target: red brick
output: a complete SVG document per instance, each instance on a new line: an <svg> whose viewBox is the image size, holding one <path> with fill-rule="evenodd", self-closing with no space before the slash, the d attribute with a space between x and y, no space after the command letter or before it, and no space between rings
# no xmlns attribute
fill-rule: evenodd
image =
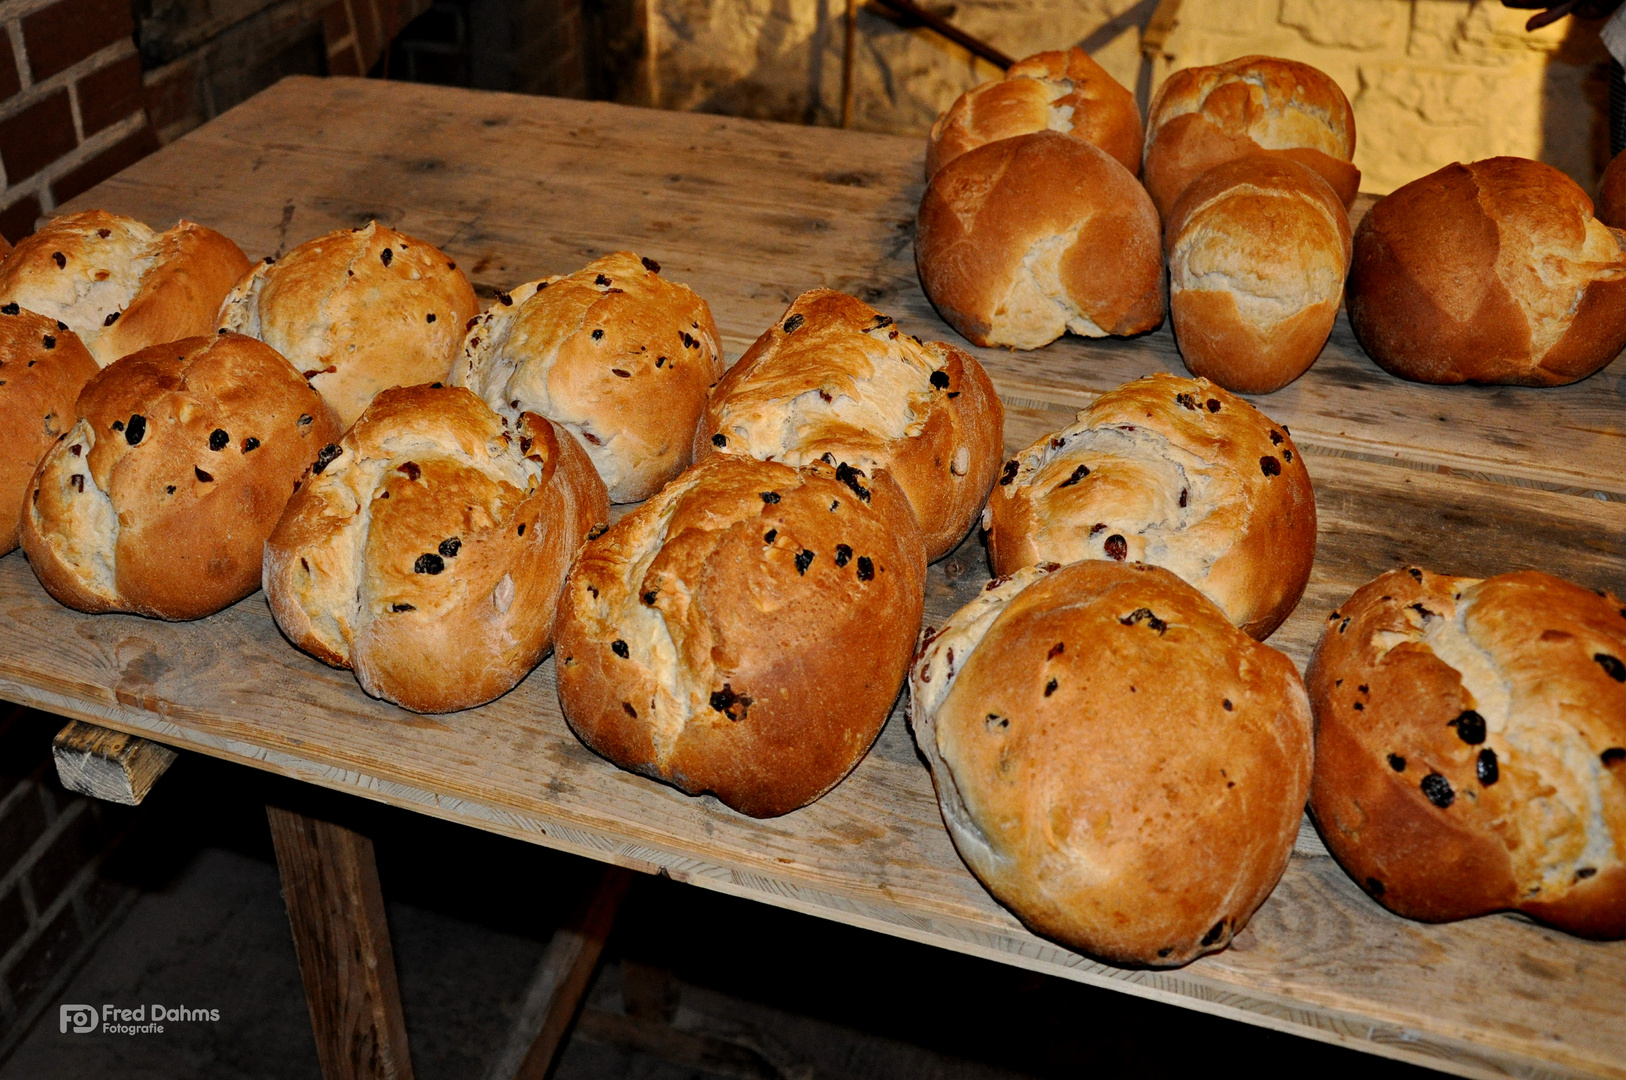
<svg viewBox="0 0 1626 1080"><path fill-rule="evenodd" d="M28 920L18 888L10 888L0 900L0 956L9 951L22 938L28 927Z"/></svg>
<svg viewBox="0 0 1626 1080"><path fill-rule="evenodd" d="M28 790L17 791L5 816L0 819L0 877L10 871L46 829L47 821L37 787L32 781L25 781L24 785Z"/></svg>
<svg viewBox="0 0 1626 1080"><path fill-rule="evenodd" d="M20 77L9 34L0 33L0 99L9 98L20 90Z"/></svg>
<svg viewBox="0 0 1626 1080"><path fill-rule="evenodd" d="M36 195L31 193L14 202L0 211L0 232L10 243L15 243L35 231L36 223L44 211Z"/></svg>
<svg viewBox="0 0 1626 1080"><path fill-rule="evenodd" d="M44 989L72 956L82 942L83 937L72 905L68 905L43 931L6 976L14 999L20 1008L25 1009L35 995Z"/></svg>
<svg viewBox="0 0 1626 1080"><path fill-rule="evenodd" d="M157 149L159 145L154 130L147 124L89 161L55 181L52 185L53 198L59 205L109 178Z"/></svg>
<svg viewBox="0 0 1626 1080"><path fill-rule="evenodd" d="M87 806L60 831L46 850L41 853L29 873L36 909L43 910L50 907L73 878L99 855L107 843L99 825Z"/></svg>
<svg viewBox="0 0 1626 1080"><path fill-rule="evenodd" d="M15 185L72 151L77 145L67 91L62 89L0 123L0 159L4 164L8 184Z"/></svg>
<svg viewBox="0 0 1626 1080"><path fill-rule="evenodd" d="M78 99L84 135L87 138L143 109L143 89L138 58L133 54L81 78L78 83Z"/></svg>
<svg viewBox="0 0 1626 1080"><path fill-rule="evenodd" d="M59 0L59 2L22 19L22 30L33 79L40 81L67 68L110 44L132 37L134 29L130 4L125 0Z"/></svg>
<svg viewBox="0 0 1626 1080"><path fill-rule="evenodd" d="M194 118L201 121L201 108L198 99L198 72L195 60L187 60L145 75L144 100L151 123L159 132L171 126Z"/></svg>

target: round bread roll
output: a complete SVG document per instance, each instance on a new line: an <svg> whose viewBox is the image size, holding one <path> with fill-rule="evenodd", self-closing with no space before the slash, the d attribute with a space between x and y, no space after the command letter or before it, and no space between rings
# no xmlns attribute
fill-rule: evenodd
<svg viewBox="0 0 1626 1080"><path fill-rule="evenodd" d="M1598 182L1596 202L1596 218L1607 226L1617 229L1626 229L1626 151L1615 156L1605 169Z"/></svg>
<svg viewBox="0 0 1626 1080"><path fill-rule="evenodd" d="M1355 881L1386 908L1410 918L1441 922L1512 909L1574 935L1608 939L1626 938L1626 602L1529 570L1480 580L1407 569L1390 572L1365 585L1330 617L1306 674L1317 723L1312 812L1330 851Z"/></svg>
<svg viewBox="0 0 1626 1080"><path fill-rule="evenodd" d="M893 320L850 295L823 289L804 293L754 344L713 389L695 436L695 461L714 455L742 455L798 466L817 461L856 468L860 476L885 469L906 495L922 530L928 562L952 552L974 523L998 471L1002 455L1003 408L984 370L974 358L948 343L922 341L899 330Z"/></svg>
<svg viewBox="0 0 1626 1080"><path fill-rule="evenodd" d="M661 278L659 264L628 251L601 257L576 273L530 282L504 295L468 331L450 381L473 389L490 407L513 420L524 410L548 417L576 437L604 480L612 503L638 502L649 497L690 464L695 430L710 387L722 376L725 368L716 327L707 302L686 286Z"/></svg>
<svg viewBox="0 0 1626 1080"><path fill-rule="evenodd" d="M539 663L551 642L555 607L570 562L593 528L603 528L609 514L605 487L580 447L548 420L526 413L512 426L465 389L436 385L389 389L379 395L340 442L324 447L266 545L264 587L276 623L297 647L336 667L353 669L363 691L418 712L439 713L474 707L507 693Z"/></svg>
<svg viewBox="0 0 1626 1080"><path fill-rule="evenodd" d="M1178 966L1229 944L1275 887L1290 858L1312 772L1311 712L1297 671L1288 657L1239 633L1208 600L1167 571L1146 565L1086 561L1062 568L1030 567L994 582L938 631L926 631L920 656L911 669L909 715L916 742L928 761L945 823L959 853L983 884L1033 931L1071 948L1119 964Z"/></svg>
<svg viewBox="0 0 1626 1080"><path fill-rule="evenodd" d="M1220 64L1173 72L1154 96L1148 114L1143 165L1144 182L1159 212L1166 217L1185 188L1212 167L1249 154L1267 152L1305 164L1323 177L1346 207L1351 206L1359 190L1360 172L1351 162L1356 144L1355 117L1346 95L1330 77L1310 65L1275 57L1247 56Z"/></svg>
<svg viewBox="0 0 1626 1080"><path fill-rule="evenodd" d="M1133 174L1139 173L1143 133L1139 109L1132 94L1081 48L1076 46L1066 50L1042 52L1019 61L1006 71L1003 79L983 83L965 92L938 119L931 130L926 157L926 175L928 179L955 157L989 142L1045 130L1060 131L1083 139L1101 148Z"/></svg>
<svg viewBox="0 0 1626 1080"><path fill-rule="evenodd" d="M1039 440L1006 463L983 516L993 571L1006 576L1027 565L1088 559L1150 563L1168 569L1202 592L1240 628L1262 641L1294 610L1308 581L1315 550L1317 523L1314 495L1305 465L1287 430L1243 400L1204 379L1187 379L1159 373L1133 381L1096 399L1071 426Z"/></svg>
<svg viewBox="0 0 1626 1080"><path fill-rule="evenodd" d="M162 234L134 219L101 211L89 211L58 217L20 243L0 265L0 302L11 302L71 327L101 366L149 346L212 333L219 304L251 264L234 242L217 232L184 220Z"/></svg>
<svg viewBox="0 0 1626 1080"><path fill-rule="evenodd" d="M1162 255L1158 214L1135 177L1103 150L1080 139L1052 130L992 142L957 156L931 178L920 205L915 240L916 267L925 292L944 319L975 345L1037 349L1069 331L1086 336L1133 335L1157 328L1164 316Z"/></svg>
<svg viewBox="0 0 1626 1080"><path fill-rule="evenodd" d="M412 385L446 379L463 340L466 324L478 311L472 287L453 261L429 244L374 222L362 228L334 232L304 243L277 260L269 257L239 281L219 309L219 326L260 339L286 356L327 400L345 426L352 425L379 391L393 386Z"/></svg>
<svg viewBox="0 0 1626 1080"><path fill-rule="evenodd" d="M1593 218L1591 201L1571 179L1550 166L1522 158L1498 157L1468 164L1454 163L1396 190L1373 206L1356 231L1347 302L1351 325L1364 350L1384 369L1402 378L1429 383L1505 383L1542 386L1566 384L1584 378L1608 364L1626 344L1626 234Z"/></svg>
<svg viewBox="0 0 1626 1080"><path fill-rule="evenodd" d="M584 549L567 581L556 624L559 696L567 721L586 745L618 766L669 782L690 795L710 791L727 806L753 817L778 816L817 800L858 764L884 725L906 673L923 607L925 562L920 533L902 492L885 472L867 478L816 463L803 469L728 455L696 465Z"/></svg>
<svg viewBox="0 0 1626 1080"><path fill-rule="evenodd" d="M48 450L75 422L74 404L86 382L99 371L97 363L75 334L64 324L11 303L0 304L0 430L6 434L0 441L0 556L18 547L23 506L36 466Z"/></svg>
<svg viewBox="0 0 1626 1080"><path fill-rule="evenodd" d="M1347 211L1324 180L1308 167L1281 157L1252 155L1217 166L1190 185L1175 204L1164 235L1170 276L1170 312L1177 343L1189 371L1239 393L1268 393L1289 384L1311 366L1328 338L1340 307L1351 254L1351 232Z"/></svg>
<svg viewBox="0 0 1626 1080"><path fill-rule="evenodd" d="M254 592L259 585L264 544L306 467L341 429L323 401L276 351L241 335L211 335L150 347L117 360L89 380L76 402L77 421L43 458L33 478L31 497L21 519L21 541L36 575L49 593L65 605L87 612L125 611L172 620L195 619L217 612Z"/></svg>

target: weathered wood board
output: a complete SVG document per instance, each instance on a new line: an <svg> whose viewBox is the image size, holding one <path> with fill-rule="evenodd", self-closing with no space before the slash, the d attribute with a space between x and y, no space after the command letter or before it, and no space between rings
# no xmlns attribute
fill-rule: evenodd
<svg viewBox="0 0 1626 1080"><path fill-rule="evenodd" d="M1626 945L1582 942L1506 915L1435 927L1391 917L1348 881L1307 826L1283 882L1231 949L1174 972L1125 971L1092 962L1029 935L963 868L941 824L928 777L896 712L871 754L846 782L813 807L759 823L608 766L574 740L557 710L551 659L506 698L467 713L421 718L363 696L352 678L291 650L258 595L195 625L72 613L51 602L17 553L0 561L0 696L481 828L860 926L1469 1075L1626 1075ZM78 200L164 224L182 215L223 230L255 257L375 216L447 249L486 294L623 247L650 255L709 299L733 357L803 289L824 284L861 294L922 336L957 338L933 314L914 280L910 228L920 189L921 147L912 139L355 80L294 80L253 99ZM1533 566L1597 587L1626 588L1626 360L1576 386L1552 390L1420 387L1390 378L1363 357L1342 319L1326 352L1308 376L1258 403L1295 433L1315 481L1321 521L1317 564L1302 606L1271 641L1303 665L1326 614L1369 577L1404 562L1477 575ZM1059 426L1095 394L1151 370L1183 370L1167 329L1132 341L1065 341L1029 354L977 350L1007 402L1006 442L1014 449ZM974 535L930 572L927 621L944 618L987 579L986 557Z"/></svg>

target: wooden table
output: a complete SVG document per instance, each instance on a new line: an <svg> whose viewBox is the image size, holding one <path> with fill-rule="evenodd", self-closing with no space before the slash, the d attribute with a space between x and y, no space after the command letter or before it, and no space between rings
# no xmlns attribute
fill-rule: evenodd
<svg viewBox="0 0 1626 1080"><path fill-rule="evenodd" d="M1506 915L1432 927L1388 915L1337 868L1307 823L1282 883L1230 949L1172 972L1121 971L1033 937L985 892L956 856L899 709L857 772L821 802L778 820L757 822L614 768L581 747L560 718L551 659L501 701L440 718L414 715L362 695L353 678L294 651L279 635L259 594L196 625L76 614L49 601L18 552L0 561L0 696L352 794L751 899L1058 976L1473 1076L1626 1076L1626 943L1590 944ZM344 79L284 81L76 200L164 224L184 215L227 232L254 258L374 217L444 247L487 294L624 247L652 256L709 300L733 358L802 290L822 285L857 293L921 335L959 341L923 300L912 264L912 220L921 189L922 140L583 103ZM1626 360L1568 389L1434 388L1395 381L1364 358L1341 318L1325 354L1305 378L1258 403L1293 430L1315 480L1321 523L1318 558L1303 605L1271 641L1303 665L1326 614L1367 579L1404 562L1480 576L1529 566L1626 592ZM1030 354L977 349L1007 405L1006 443L1012 450L1061 425L1096 394L1152 370L1183 371L1167 328L1132 342L1067 339ZM929 572L928 620L942 620L988 577L983 549L974 536Z"/></svg>

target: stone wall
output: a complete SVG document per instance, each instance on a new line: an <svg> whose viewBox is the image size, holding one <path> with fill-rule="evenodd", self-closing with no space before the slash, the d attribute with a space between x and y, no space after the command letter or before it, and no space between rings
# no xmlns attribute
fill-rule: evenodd
<svg viewBox="0 0 1626 1080"><path fill-rule="evenodd" d="M1506 153L1535 157L1561 167L1589 189L1607 158L1605 87L1597 24L1568 19L1530 35L1521 28L1528 13L1507 10L1496 0L1165 0L957 0L928 7L1013 56L1080 43L1142 100L1172 70L1260 51L1313 63L1337 79L1355 106L1359 136L1356 162L1364 171L1363 189L1380 194L1449 162ZM664 107L825 124L839 120L844 0L647 0L652 77L645 100ZM919 134L966 88L998 75L997 69L920 27L909 27L873 4L860 9L855 62L855 128ZM1142 32L1159 7L1174 23L1155 55L1143 59Z"/></svg>

